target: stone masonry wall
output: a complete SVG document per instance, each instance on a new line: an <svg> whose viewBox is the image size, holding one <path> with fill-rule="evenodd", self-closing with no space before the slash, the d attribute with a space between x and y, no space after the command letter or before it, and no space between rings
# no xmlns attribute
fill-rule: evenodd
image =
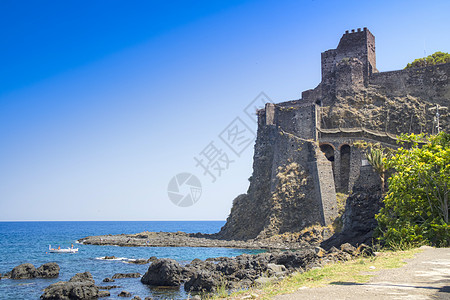
<svg viewBox="0 0 450 300"><path fill-rule="evenodd" d="M226 224L217 236L226 239L245 239L264 238L286 232L297 232L313 224L329 225L336 215L336 191L346 193L353 192L348 199L344 220L345 233L335 237L335 241L351 238L358 242L370 240L371 232L375 223L373 217L381 205L379 178L365 160L364 154L352 144L357 140L381 143L386 146L395 147L395 135L402 133L433 132L433 116L429 109L437 104L450 107L450 64L380 73L376 70L375 37L366 28L344 33L337 48L322 53L322 81L316 88L302 92L302 99L267 105L264 109L258 111L258 130L254 153L253 172L247 193L236 198ZM450 131L450 114L448 110L441 112L440 126L446 131Z"/></svg>
<svg viewBox="0 0 450 300"><path fill-rule="evenodd" d="M402 96L409 95L420 98L433 103L437 103L444 106L448 106L450 101L450 63L440 65L417 68L413 68L395 71L372 74L370 78L370 85L374 87L382 93L393 96Z"/></svg>

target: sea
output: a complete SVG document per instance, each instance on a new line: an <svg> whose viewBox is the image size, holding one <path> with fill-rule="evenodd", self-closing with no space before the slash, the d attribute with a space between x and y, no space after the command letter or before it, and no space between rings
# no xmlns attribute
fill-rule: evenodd
<svg viewBox="0 0 450 300"><path fill-rule="evenodd" d="M153 256L160 258L171 258L176 260L181 264L186 264L196 258L203 259L214 257L234 257L245 253L252 254L260 253L260 250L221 248L165 247L129 247L84 245L76 243L78 239L88 236L109 234L136 233L145 231L160 232L172 232L181 231L191 233L213 233L218 232L225 222L220 221L92 221L78 222L0 222L0 273L4 274L12 270L15 266L25 263L30 263L37 267L48 262L56 262L60 267L60 276L55 279L26 279L20 280L0 279L0 299L39 299L43 292L44 288L55 282L68 280L77 273L88 271L93 275L97 285L117 285L121 288L110 289L111 297L102 299L123 299L117 295L123 290L127 291L144 299L149 296L155 299L185 299L190 296L182 288L162 288L152 287L142 284L139 278L116 279L114 283L102 283L104 278L111 277L116 273L129 273L138 272L143 275L150 265L139 265L128 263L131 259L147 259ZM48 253L48 246L66 248L72 245L80 251L74 254ZM117 260L103 260L104 256L116 256Z"/></svg>

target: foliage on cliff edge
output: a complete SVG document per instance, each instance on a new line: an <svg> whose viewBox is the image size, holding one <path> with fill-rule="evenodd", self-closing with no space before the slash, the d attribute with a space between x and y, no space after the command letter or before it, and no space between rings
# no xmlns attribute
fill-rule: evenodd
<svg viewBox="0 0 450 300"><path fill-rule="evenodd" d="M385 205L376 216L378 222L377 233L378 239L388 245L408 245L424 243L440 246L450 246L449 201L450 177L450 135L442 132L438 135L429 137L424 145L419 145L419 141L425 137L421 135L402 136L401 140L406 140L413 146L409 149L399 148L389 161L389 165L397 171L389 180L389 190L383 201Z"/></svg>
<svg viewBox="0 0 450 300"><path fill-rule="evenodd" d="M446 63L450 63L450 54L442 52L436 52L433 54L423 58L415 59L412 63L408 63L405 69L411 68L415 68L428 66L442 64Z"/></svg>

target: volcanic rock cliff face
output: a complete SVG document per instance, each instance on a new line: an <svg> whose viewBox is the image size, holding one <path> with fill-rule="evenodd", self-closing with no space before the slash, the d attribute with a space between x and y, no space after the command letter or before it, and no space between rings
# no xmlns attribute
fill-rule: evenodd
<svg viewBox="0 0 450 300"><path fill-rule="evenodd" d="M337 48L322 53L322 81L316 88L302 93L302 99L275 104L267 104L265 109L258 111L258 130L254 153L253 172L247 193L239 196L234 200L232 209L225 225L217 235L224 239L258 239L288 232L297 232L309 226L317 224L324 226L330 225L337 215L336 191L349 195L343 219L343 234L333 239L344 242L349 239L358 242L367 242L375 225L373 216L381 206L378 176L372 169L359 149L353 146L353 142L360 140L379 142L386 146L396 147L395 136L404 133L436 133L435 112L431 111L437 105L449 107L450 102L450 64L387 72L378 72L375 63L375 40L369 30L365 29L344 34ZM445 131L450 131L450 119L448 110L440 110L440 127Z"/></svg>
<svg viewBox="0 0 450 300"><path fill-rule="evenodd" d="M219 234L221 238L234 239L241 239L264 238L283 232L296 232L316 222L319 215L322 219L321 204L315 200L319 198L314 187L315 181L307 165L298 163L302 161L313 161L317 159L316 155L318 148L314 143L302 140L294 136L287 134L275 127L260 127L258 134L258 141L255 146L254 165L254 171L250 183L248 193L237 197L234 201L230 216Z"/></svg>

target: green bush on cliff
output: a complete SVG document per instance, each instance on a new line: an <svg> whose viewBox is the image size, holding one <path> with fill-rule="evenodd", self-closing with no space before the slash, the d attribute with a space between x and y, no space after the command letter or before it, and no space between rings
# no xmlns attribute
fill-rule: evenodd
<svg viewBox="0 0 450 300"><path fill-rule="evenodd" d="M405 69L411 68L415 68L428 66L442 64L446 63L450 63L450 54L442 52L436 52L433 54L423 58L415 59L412 63L408 63Z"/></svg>
<svg viewBox="0 0 450 300"><path fill-rule="evenodd" d="M427 244L439 246L450 246L449 202L450 178L450 135L442 132L438 135L432 136L427 139L425 144L420 145L419 141L424 139L424 135L405 135L400 138L407 141L411 145L409 149L399 148L394 155L389 161L389 165L396 171L389 180L389 189L383 201L385 205L376 216L378 222L377 235L379 240L389 246Z"/></svg>

